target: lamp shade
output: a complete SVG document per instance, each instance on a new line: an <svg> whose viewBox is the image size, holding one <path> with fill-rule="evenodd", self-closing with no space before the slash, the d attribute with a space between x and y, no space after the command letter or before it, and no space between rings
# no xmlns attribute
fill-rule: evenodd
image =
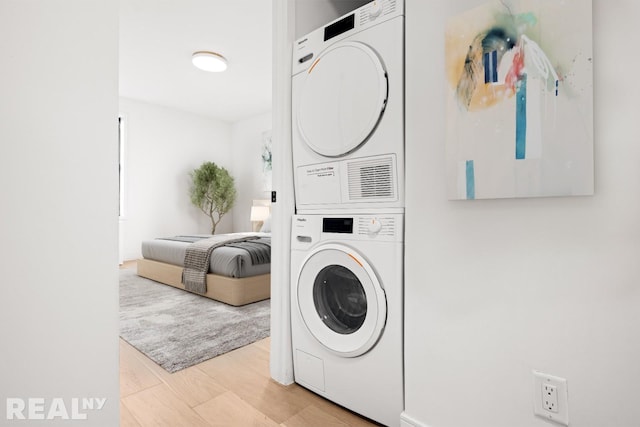
<svg viewBox="0 0 640 427"><path fill-rule="evenodd" d="M263 221L268 217L269 213L269 207L267 206L252 206L251 209L251 213L250 220L253 222L259 221Z"/></svg>
<svg viewBox="0 0 640 427"><path fill-rule="evenodd" d="M192 62L194 66L205 71L214 72L221 72L227 69L227 60L221 55L217 53L208 51L198 51L192 54Z"/></svg>

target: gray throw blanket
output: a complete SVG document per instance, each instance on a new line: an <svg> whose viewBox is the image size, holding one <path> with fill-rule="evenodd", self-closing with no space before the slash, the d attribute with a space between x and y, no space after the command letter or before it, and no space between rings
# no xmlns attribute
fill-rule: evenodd
<svg viewBox="0 0 640 427"><path fill-rule="evenodd" d="M225 244L224 246L234 247L246 250L250 256L252 265L266 264L270 263L271 245L271 238L261 237L254 240L245 241Z"/></svg>
<svg viewBox="0 0 640 427"><path fill-rule="evenodd" d="M257 239L257 236L247 236L232 238L227 235L219 235L209 238L200 240L190 244L187 248L184 263L184 267L182 277L182 281L188 291L204 294L207 292L206 279L210 263L211 252L216 248L231 243L242 242Z"/></svg>

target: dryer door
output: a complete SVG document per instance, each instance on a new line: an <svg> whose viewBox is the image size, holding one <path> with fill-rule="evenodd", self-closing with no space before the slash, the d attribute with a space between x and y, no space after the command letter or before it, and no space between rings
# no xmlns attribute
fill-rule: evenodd
<svg viewBox="0 0 640 427"><path fill-rule="evenodd" d="M302 138L311 149L322 156L331 157L340 157L352 152L362 145L373 133L383 114L386 105L388 93L388 81L385 68L375 51L365 44L357 42L344 42L335 44L323 52L309 69L307 77L301 90L297 106L297 125Z"/></svg>
<svg viewBox="0 0 640 427"><path fill-rule="evenodd" d="M387 309L385 293L373 270L364 258L349 248L341 245L327 244L318 248L307 257L298 275L297 292L298 308L308 330L317 340L329 350L343 357L355 357L365 353L374 346L380 337L386 321Z"/></svg>

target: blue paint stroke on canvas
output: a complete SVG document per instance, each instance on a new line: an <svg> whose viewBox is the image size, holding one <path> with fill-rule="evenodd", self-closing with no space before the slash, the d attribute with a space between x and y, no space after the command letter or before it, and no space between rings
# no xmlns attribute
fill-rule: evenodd
<svg viewBox="0 0 640 427"><path fill-rule="evenodd" d="M517 160L521 160L525 159L526 153L527 118L527 75L524 74L518 85L518 88L516 98L516 145L515 156Z"/></svg>
<svg viewBox="0 0 640 427"><path fill-rule="evenodd" d="M475 178L474 161L469 159L466 163L466 197L469 201L475 199Z"/></svg>

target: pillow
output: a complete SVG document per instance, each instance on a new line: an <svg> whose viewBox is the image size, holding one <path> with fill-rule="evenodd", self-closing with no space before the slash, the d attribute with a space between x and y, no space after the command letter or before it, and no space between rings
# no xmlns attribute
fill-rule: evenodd
<svg viewBox="0 0 640 427"><path fill-rule="evenodd" d="M264 221L262 226L260 230L260 232L270 233L271 231L271 214L269 214L269 215Z"/></svg>

